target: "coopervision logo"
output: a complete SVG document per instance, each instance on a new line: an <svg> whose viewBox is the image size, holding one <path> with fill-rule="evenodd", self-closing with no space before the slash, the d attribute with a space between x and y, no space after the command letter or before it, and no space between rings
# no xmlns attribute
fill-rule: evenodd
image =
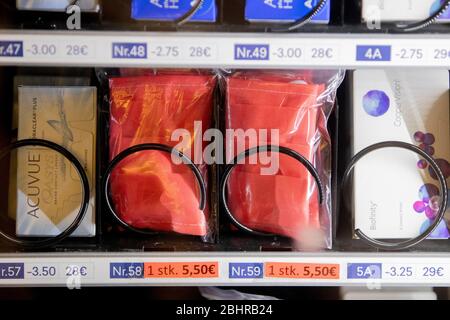
<svg viewBox="0 0 450 320"><path fill-rule="evenodd" d="M370 230L373 231L377 230L377 210L378 206L375 202L371 201L370 200L369 211L369 216L370 226Z"/></svg>
<svg viewBox="0 0 450 320"><path fill-rule="evenodd" d="M403 122L403 106L402 99L403 89L400 81L396 80L393 81L395 106L395 113L394 126L397 127L401 127Z"/></svg>

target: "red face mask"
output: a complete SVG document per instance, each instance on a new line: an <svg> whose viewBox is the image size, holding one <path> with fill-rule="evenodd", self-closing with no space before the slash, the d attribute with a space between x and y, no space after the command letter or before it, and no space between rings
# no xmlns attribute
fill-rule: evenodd
<svg viewBox="0 0 450 320"><path fill-rule="evenodd" d="M250 72L235 74L227 79L226 129L257 129L258 141L246 140L244 150L261 145L278 145L292 149L300 153L314 165L317 151L323 138L329 139L326 127L326 117L317 101L324 90L324 85L312 84L309 73L298 72L292 75L285 75L281 73L260 73ZM320 212L317 187L314 179L305 167L295 160L283 154L270 154L269 157L278 157L278 168L273 175L261 175L261 168L268 166L260 163L249 164L249 157L245 164L237 165L229 178L228 189L228 204L236 219L242 224L256 231L276 234L294 238L300 238L303 229L320 229ZM228 160L232 151L234 157L239 153L235 146L243 140L235 137L226 140ZM271 133L262 138L260 129L278 129L279 142ZM232 142L234 147L230 147Z"/></svg>
<svg viewBox="0 0 450 320"><path fill-rule="evenodd" d="M209 75L179 74L160 74L137 77L110 79L111 108L110 125L110 158L112 159L123 150L135 145L145 143L157 143L175 147L179 141L172 141L171 136L175 129L185 129L190 136L183 140L188 142L176 148L194 160L194 139L197 135L201 136L211 126L213 97L216 79ZM199 210L199 193L195 178L191 170L185 164L177 165L172 162L170 155L157 151L145 151L130 156L124 160L113 170L110 180L111 195L116 211L124 221L136 228L160 231L168 231L191 235L204 236L208 233L207 212ZM200 169L206 183L207 179L207 167L201 164ZM194 127L194 121L201 121L203 127L199 130Z"/></svg>

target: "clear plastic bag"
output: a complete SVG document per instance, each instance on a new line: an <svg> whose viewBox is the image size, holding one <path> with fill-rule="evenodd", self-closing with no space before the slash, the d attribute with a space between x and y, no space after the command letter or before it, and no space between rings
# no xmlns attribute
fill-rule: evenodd
<svg viewBox="0 0 450 320"><path fill-rule="evenodd" d="M307 71L248 71L229 73L223 77L222 88L226 95L225 130L256 130L256 140L229 131L226 140L226 153L227 163L245 150L266 145L284 147L299 153L315 167L322 183L324 199L320 206L318 185L306 167L288 155L275 152L267 152L269 158L276 154L279 158L273 158L277 167L268 174L262 170L269 164L256 154L249 156L244 163L238 162L229 176L227 187L227 203L231 213L238 222L248 228L257 232L286 236L299 241L311 239L315 231L320 232L320 247L331 247L332 230L331 185L331 141L327 128L327 122L335 102L336 92L344 77L344 71L312 70Z"/></svg>
<svg viewBox="0 0 450 320"><path fill-rule="evenodd" d="M195 156L195 152L202 151L206 143L196 145L196 137L203 136L203 132L213 125L213 105L216 82L216 75L191 71L160 71L156 72L148 70L122 70L122 74L130 75L125 77L113 77L109 79L110 101L109 154L110 160L129 147L142 144L160 144L175 148L194 161L202 175L205 184L207 184L209 167ZM153 150L146 150L131 155L121 161L111 172L110 183L111 198L118 216L129 225L136 229L169 232L175 232L181 234L200 236L206 241L210 241L214 222L209 219L210 210L208 203L204 210L199 209L199 193L197 183L194 175L187 165L174 163L171 154ZM173 137L174 132L181 132L175 141ZM195 123L202 123L196 127ZM185 142L180 144L179 139Z"/></svg>

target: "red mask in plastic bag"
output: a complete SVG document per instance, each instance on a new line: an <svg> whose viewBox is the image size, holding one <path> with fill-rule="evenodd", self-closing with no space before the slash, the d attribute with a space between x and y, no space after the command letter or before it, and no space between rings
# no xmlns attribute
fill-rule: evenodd
<svg viewBox="0 0 450 320"><path fill-rule="evenodd" d="M193 160L195 137L210 127L212 118L213 94L216 81L215 77L210 75L180 74L163 74L124 78L114 78L110 80L111 107L110 130L110 158L112 159L123 150L135 145L145 143L157 143L175 147L180 141L171 141L172 132L177 129L185 129L190 135L188 143L176 148ZM194 175L186 165L173 163L170 155L159 151L144 151L130 156L124 160L113 170L110 180L111 195L116 211L123 220L135 228L163 231L171 231L183 234L204 236L208 233L207 214L199 209L199 191ZM199 167L206 183L207 180L207 167L203 165ZM201 121L202 129L195 128L194 121Z"/></svg>
<svg viewBox="0 0 450 320"><path fill-rule="evenodd" d="M279 129L278 141L269 134L265 143L258 141L245 141L245 150L260 145L278 145L292 149L298 152L316 166L316 155L322 141L330 142L326 126L327 118L317 99L325 90L325 84L312 84L310 73L302 72L288 74L284 73L266 73L249 72L235 74L227 79L226 129L256 129L260 136L259 129ZM228 204L232 213L240 223L256 231L276 234L298 239L304 229L321 229L320 210L316 182L305 167L295 160L283 154L278 154L278 169L274 175L261 175L262 163L249 164L248 157L246 163L237 165L230 176L228 184ZM241 152L236 149L239 139L235 136L226 140L227 150L227 158L229 159ZM230 148L232 142L234 147Z"/></svg>

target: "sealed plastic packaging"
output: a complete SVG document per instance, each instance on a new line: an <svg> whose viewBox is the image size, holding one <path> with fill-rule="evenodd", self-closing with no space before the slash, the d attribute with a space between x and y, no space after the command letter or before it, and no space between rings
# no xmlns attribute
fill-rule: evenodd
<svg viewBox="0 0 450 320"><path fill-rule="evenodd" d="M223 82L226 96L225 117L226 141L225 146L227 163L239 161L230 172L225 169L226 180L222 180L222 199L235 225L244 230L257 234L285 236L300 241L313 233L320 234L321 246L331 248L331 211L331 141L327 128L327 121L335 103L336 91L343 79L345 72L319 70L314 71L251 71L235 72L224 77ZM247 151L257 148L259 152ZM243 156L247 150L245 161Z"/></svg>
<svg viewBox="0 0 450 320"><path fill-rule="evenodd" d="M129 74L126 76L109 78L110 99L109 158L111 162L127 149L145 144L153 144L153 148L141 150L123 157L112 170L109 180L109 194L116 217L135 231L175 232L181 234L199 236L206 241L211 241L214 222L210 217L209 203L203 208L202 203L207 194L205 190L208 186L209 167L202 160L202 152L206 145L202 140L204 131L213 126L213 103L217 77L211 74L186 71L143 71L123 70L121 74ZM174 156L174 152L183 152L184 162ZM201 174L194 175L198 169Z"/></svg>

